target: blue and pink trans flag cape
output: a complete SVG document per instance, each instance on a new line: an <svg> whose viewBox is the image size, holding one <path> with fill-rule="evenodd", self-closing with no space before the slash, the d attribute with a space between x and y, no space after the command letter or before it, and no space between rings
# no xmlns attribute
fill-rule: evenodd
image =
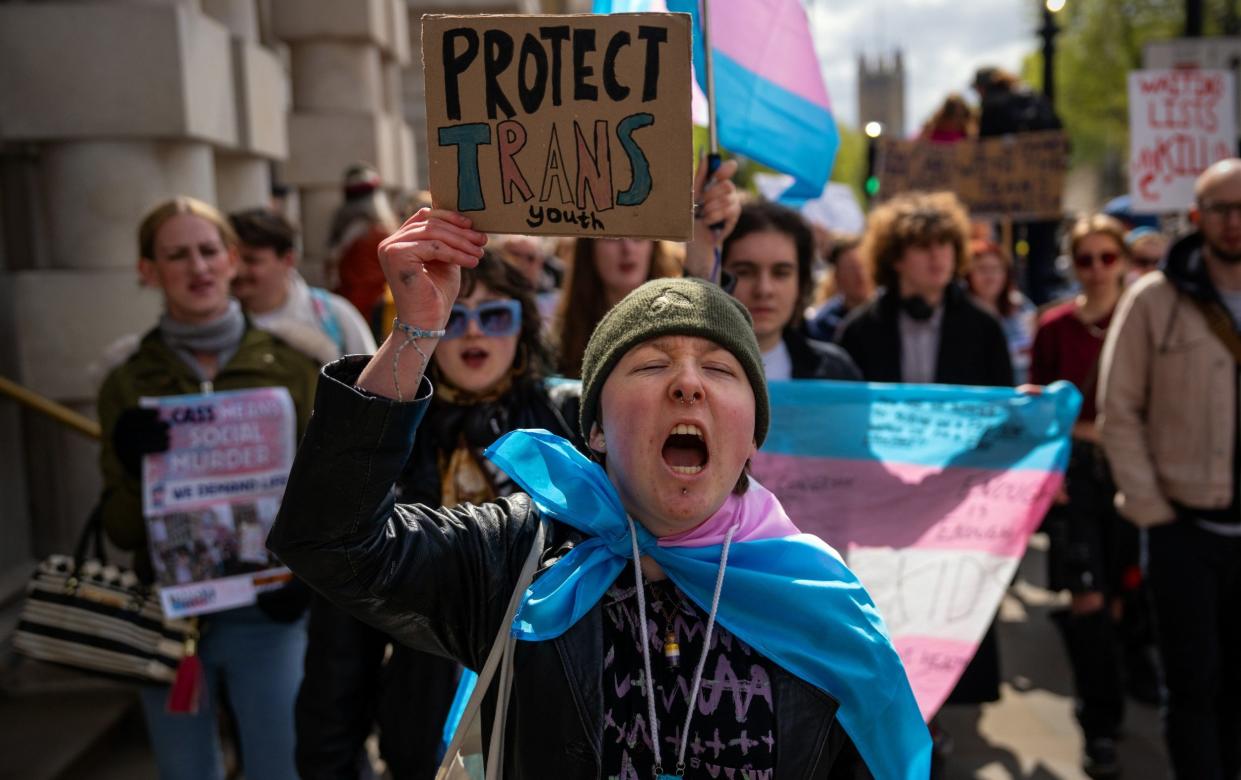
<svg viewBox="0 0 1241 780"><path fill-rule="evenodd" d="M779 666L832 696L839 705L837 717L873 775L880 780L925 780L930 770L930 739L900 661L871 598L837 553L818 537L798 532L772 494L755 481L743 496L731 495L712 517L681 535L657 539L635 522L638 550L655 560L679 588L705 611L710 610L721 559L723 537L734 528L717 614L719 624ZM615 489L600 465L583 457L568 441L545 431L519 430L504 436L484 453L528 493L542 514L582 531L588 537L538 577L528 589L512 624L512 634L523 641L542 641L560 636L596 605L633 557L630 525Z"/></svg>
<svg viewBox="0 0 1241 780"><path fill-rule="evenodd" d="M805 11L799 0L717 0L710 6L710 39L713 52L717 129L720 143L726 150L741 154L794 177L794 184L782 193L779 200L794 207L823 194L840 143ZM594 0L594 13L668 11L690 13L694 18L694 70L701 89L705 92L705 61L699 0Z"/></svg>
<svg viewBox="0 0 1241 780"><path fill-rule="evenodd" d="M1082 397L1070 383L1055 383L1040 396L1022 395L1010 389L923 385L892 385L813 381L771 383L772 430L753 464L753 475L778 496L789 516L802 531L819 536L838 549L874 599L902 659L923 716L928 719L940 708L978 647L1028 545L1061 485L1069 451L1069 434Z"/></svg>

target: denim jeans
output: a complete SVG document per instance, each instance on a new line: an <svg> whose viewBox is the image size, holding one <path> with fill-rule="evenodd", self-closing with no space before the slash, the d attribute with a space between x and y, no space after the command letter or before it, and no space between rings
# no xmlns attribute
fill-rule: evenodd
<svg viewBox="0 0 1241 780"><path fill-rule="evenodd" d="M166 713L167 686L148 686L141 691L144 713L161 780L220 780L225 776L218 731L218 699L221 682L226 686L241 739L240 749L246 778L269 780L295 780L293 706L302 675L306 641L304 620L288 623L274 622L257 607L245 607L208 616L198 649L206 678L196 715Z"/></svg>
<svg viewBox="0 0 1241 780"><path fill-rule="evenodd" d="M1220 536L1198 527L1190 517L1174 523L1147 529L1147 571L1155 608L1156 631L1164 664L1168 699L1165 715L1166 740L1175 776L1182 780L1232 780L1241 772L1241 550L1241 538Z"/></svg>

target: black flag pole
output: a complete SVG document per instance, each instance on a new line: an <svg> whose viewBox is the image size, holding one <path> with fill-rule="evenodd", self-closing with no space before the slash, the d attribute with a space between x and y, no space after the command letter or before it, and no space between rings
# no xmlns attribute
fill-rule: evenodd
<svg viewBox="0 0 1241 780"><path fill-rule="evenodd" d="M713 55L710 34L709 12L710 0L700 0L702 27L701 33L704 47L706 94L708 110L708 136L707 177L704 184L704 190L711 185L711 177L719 168L722 162L719 152L716 111L716 104ZM715 260L711 281L719 282L722 260L719 236L725 226L722 222L709 225L716 239Z"/></svg>

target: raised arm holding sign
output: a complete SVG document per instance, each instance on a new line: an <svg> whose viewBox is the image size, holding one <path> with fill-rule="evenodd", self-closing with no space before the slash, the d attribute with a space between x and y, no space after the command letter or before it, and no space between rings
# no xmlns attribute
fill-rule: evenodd
<svg viewBox="0 0 1241 780"><path fill-rule="evenodd" d="M690 108L690 32L688 16L673 14L625 14L608 16L425 16L422 25L432 199L436 206L469 214L476 229L498 232L599 237L616 236L690 240L692 231L692 150Z"/></svg>

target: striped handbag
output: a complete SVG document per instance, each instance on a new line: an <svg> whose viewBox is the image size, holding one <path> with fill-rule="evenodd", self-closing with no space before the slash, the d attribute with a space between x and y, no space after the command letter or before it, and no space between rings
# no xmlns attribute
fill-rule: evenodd
<svg viewBox="0 0 1241 780"><path fill-rule="evenodd" d="M171 683L187 647L197 640L196 624L188 620L165 621L156 588L142 584L133 571L108 564L102 538L102 508L95 507L72 556L52 555L40 563L27 586L27 596L14 637L14 649L32 658L147 683Z"/></svg>

